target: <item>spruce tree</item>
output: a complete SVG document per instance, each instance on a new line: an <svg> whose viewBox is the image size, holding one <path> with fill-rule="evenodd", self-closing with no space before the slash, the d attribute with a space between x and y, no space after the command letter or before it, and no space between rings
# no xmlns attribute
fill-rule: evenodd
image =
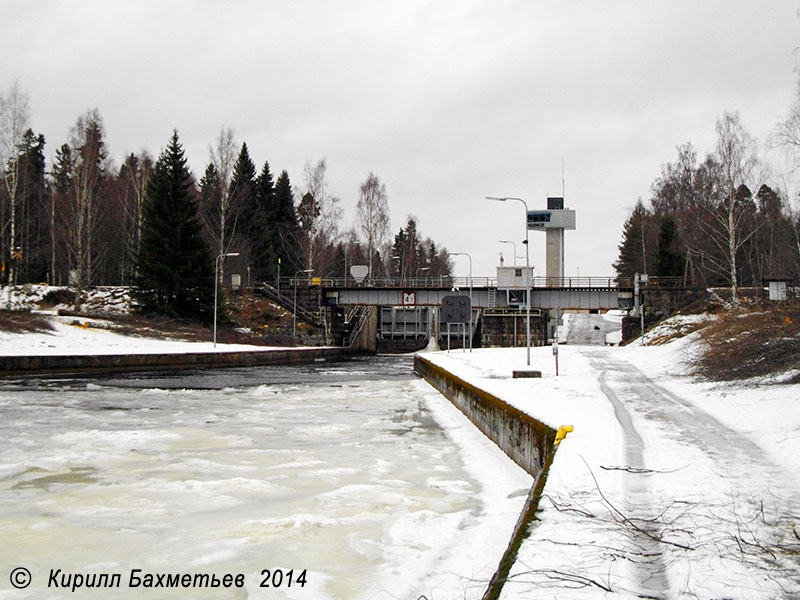
<svg viewBox="0 0 800 600"><path fill-rule="evenodd" d="M201 228L198 218L193 179L189 170L176 130L156 163L148 187L144 206L141 242L137 260L137 274L132 294L138 310L145 313L155 313L210 322L213 314L214 282L214 262L210 252L201 235Z"/></svg>
<svg viewBox="0 0 800 600"><path fill-rule="evenodd" d="M235 165L231 182L230 195L233 205L238 207L238 214L237 231L243 242L242 252L248 259L248 263L252 270L252 276L257 280L262 280L266 276L264 260L266 229L266 217L257 196L256 189L257 185L256 169L250 157L246 143L243 143L239 156Z"/></svg>
<svg viewBox="0 0 800 600"><path fill-rule="evenodd" d="M264 279L271 279L276 276L278 260L280 256L276 237L273 233L271 224L274 220L276 212L275 199L275 188L269 164L265 162L260 173L255 181L254 193L255 201L258 207L257 212L262 220L260 226L261 230L253 239L253 266L258 276Z"/></svg>
<svg viewBox="0 0 800 600"><path fill-rule="evenodd" d="M220 218L220 209L223 194L221 178L213 163L209 163L199 183L199 214L203 227L204 235L211 248L219 248L218 237Z"/></svg>
<svg viewBox="0 0 800 600"><path fill-rule="evenodd" d="M623 229L622 241L619 246L619 258L613 265L619 277L632 277L636 273L648 273L648 268L652 265L656 247L653 217L652 213L645 208L641 201L638 201L631 215L625 223Z"/></svg>
<svg viewBox="0 0 800 600"><path fill-rule="evenodd" d="M684 260L678 250L678 232L676 222L668 212L662 218L660 227L657 252L655 262L654 274L659 277L673 277L683 275L684 269Z"/></svg>
<svg viewBox="0 0 800 600"><path fill-rule="evenodd" d="M249 230L253 225L253 217L257 211L254 191L256 175L255 167L250 156L247 144L243 143L236 163L234 167L229 190L229 195L232 205L238 214L238 223L246 238L250 239Z"/></svg>
<svg viewBox="0 0 800 600"><path fill-rule="evenodd" d="M300 239L301 232L294 203L294 197L288 173L284 169L275 184L275 210L272 215L269 224L269 234L282 261L285 273L292 274L304 268Z"/></svg>

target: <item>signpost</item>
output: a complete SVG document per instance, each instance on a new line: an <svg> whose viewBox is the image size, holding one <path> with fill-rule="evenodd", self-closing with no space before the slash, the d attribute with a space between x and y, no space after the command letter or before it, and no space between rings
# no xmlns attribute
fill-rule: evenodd
<svg viewBox="0 0 800 600"><path fill-rule="evenodd" d="M558 341L556 337L553 342L552 350L555 360L555 374L557 377L559 373L558 354Z"/></svg>
<svg viewBox="0 0 800 600"><path fill-rule="evenodd" d="M465 338L466 326L470 321L472 309L470 297L461 295L450 295L442 297L440 320L440 324L447 324L448 352L450 348L450 323L460 323L462 326L462 337ZM466 352L466 339L462 340L462 347Z"/></svg>
<svg viewBox="0 0 800 600"><path fill-rule="evenodd" d="M365 265L352 265L350 271L351 275L357 283L362 283L365 279L369 273L369 267Z"/></svg>
<svg viewBox="0 0 800 600"><path fill-rule="evenodd" d="M641 284L646 284L648 280L648 274L641 274L637 272L634 276L634 314L638 313L640 318L641 338L641 344L644 345L644 336L645 332L644 325L644 309L643 294L641 294Z"/></svg>

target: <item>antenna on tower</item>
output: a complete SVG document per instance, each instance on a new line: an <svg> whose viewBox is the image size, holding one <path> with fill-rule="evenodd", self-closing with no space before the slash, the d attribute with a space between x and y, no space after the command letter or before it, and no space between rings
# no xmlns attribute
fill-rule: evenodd
<svg viewBox="0 0 800 600"><path fill-rule="evenodd" d="M564 160L563 157L561 161L562 163L562 198L565 197L565 175Z"/></svg>

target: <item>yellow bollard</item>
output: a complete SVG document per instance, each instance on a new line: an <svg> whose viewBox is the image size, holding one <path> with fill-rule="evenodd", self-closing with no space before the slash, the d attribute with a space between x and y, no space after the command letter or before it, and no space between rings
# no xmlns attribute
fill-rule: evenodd
<svg viewBox="0 0 800 600"><path fill-rule="evenodd" d="M554 444L559 445L566 435L574 430L574 427L571 425L561 425L557 431Z"/></svg>

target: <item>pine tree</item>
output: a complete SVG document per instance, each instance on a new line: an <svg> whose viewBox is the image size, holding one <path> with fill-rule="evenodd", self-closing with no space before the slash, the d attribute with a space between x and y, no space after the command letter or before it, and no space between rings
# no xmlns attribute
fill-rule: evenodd
<svg viewBox="0 0 800 600"><path fill-rule="evenodd" d="M143 212L141 243L137 260L137 276L132 294L138 309L145 313L157 313L209 322L213 313L214 283L214 262L210 252L201 235L201 227L198 220L193 179L189 171L183 148L175 131L167 147L156 162L148 187Z"/></svg>
<svg viewBox="0 0 800 600"><path fill-rule="evenodd" d="M18 195L19 199L18 230L17 246L21 249L21 257L18 261L18 275L17 279L18 283L45 281L47 277L50 218L47 209L47 196L45 182L45 170L46 162L44 154L45 139L42 134L37 135L29 128L23 135L18 157L19 169Z"/></svg>
<svg viewBox="0 0 800 600"><path fill-rule="evenodd" d="M306 192L301 199L297 208L297 212L302 236L301 242L305 264L310 268L314 267L312 255L312 250L313 240L315 236L315 229L320 212L320 206L311 192Z"/></svg>
<svg viewBox="0 0 800 600"><path fill-rule="evenodd" d="M50 246L50 281L54 284L60 285L67 281L69 266L67 259L68 253L66 249L66 236L64 230L65 224L62 219L56 220L56 214L61 215L66 211L70 201L71 192L73 188L73 181L76 159L70 145L64 144L56 150L52 178L50 200L51 235Z"/></svg>

